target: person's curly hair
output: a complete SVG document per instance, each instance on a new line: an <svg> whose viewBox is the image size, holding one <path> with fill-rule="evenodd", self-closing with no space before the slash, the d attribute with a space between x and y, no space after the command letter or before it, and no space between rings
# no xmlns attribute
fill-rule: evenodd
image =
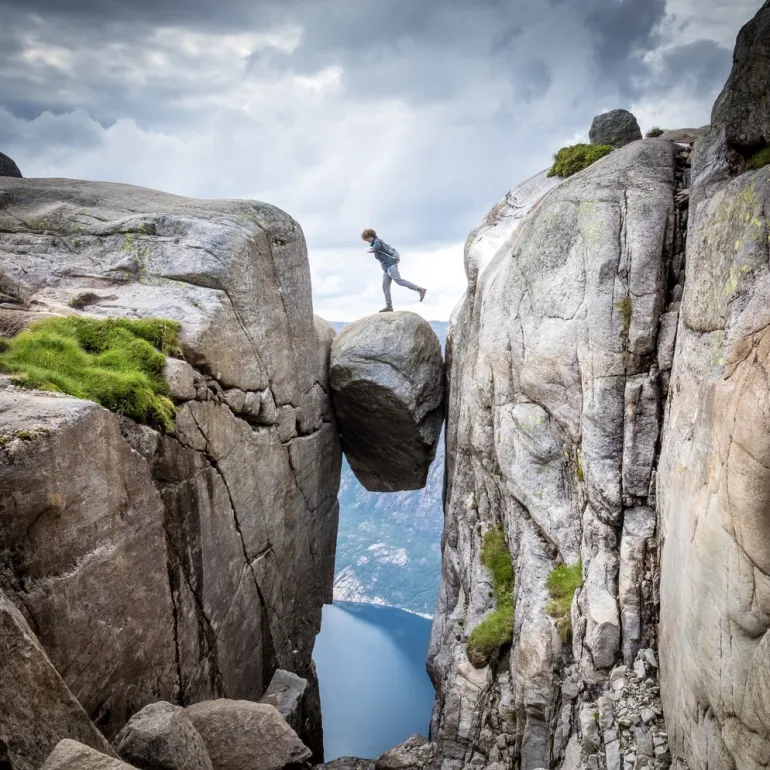
<svg viewBox="0 0 770 770"><path fill-rule="evenodd" d="M361 235L362 240L369 241L374 238L376 238L376 231L370 228L366 228Z"/></svg>

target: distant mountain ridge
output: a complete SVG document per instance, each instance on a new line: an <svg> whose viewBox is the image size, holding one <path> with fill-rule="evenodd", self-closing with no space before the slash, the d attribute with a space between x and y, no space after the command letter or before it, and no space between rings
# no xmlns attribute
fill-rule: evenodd
<svg viewBox="0 0 770 770"><path fill-rule="evenodd" d="M335 571L334 596L336 601L362 602L397 607L427 617L434 613L439 587L441 558L440 541L443 524L442 502L444 467L444 441L442 435L426 486L420 490L392 493L370 493L362 487L344 459L339 493L340 517ZM444 349L448 322L430 321ZM330 322L337 333L345 326L346 322Z"/></svg>

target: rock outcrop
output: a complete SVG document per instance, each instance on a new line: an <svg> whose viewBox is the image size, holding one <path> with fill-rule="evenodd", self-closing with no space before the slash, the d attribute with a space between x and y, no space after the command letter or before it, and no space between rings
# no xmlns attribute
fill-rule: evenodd
<svg viewBox="0 0 770 770"><path fill-rule="evenodd" d="M589 133L590 143L597 145L610 145L619 148L642 138L642 132L634 115L625 109L616 109L596 116L593 120Z"/></svg>
<svg viewBox="0 0 770 770"><path fill-rule="evenodd" d="M770 258L766 212L770 206L769 167L746 172L748 158L769 145L768 112L770 1L739 35L733 72L714 109L710 128L676 131L625 146L533 201L526 216L481 272L453 317L448 343L447 475L442 588L431 640L429 667L438 692L431 730L437 761L447 770L468 766L577 769L666 768L681 770L758 770L770 764L770 547L767 508L770 491L770 335ZM495 578L481 562L487 534L502 527L515 575L512 639L503 633L490 665L474 668L465 649L469 639L493 615ZM623 142L592 130L592 141L623 144L641 136L636 124Z"/></svg>
<svg viewBox="0 0 770 770"><path fill-rule="evenodd" d="M770 496L770 387L770 279L767 212L770 208L770 175L767 168L742 174L735 164L735 152L752 152L770 140L767 100L769 77L770 2L739 34L732 74L714 109L711 130L697 142L693 156L686 280L681 310L660 464L658 503L664 538L662 551L660 645L663 701L673 754L693 770L757 770L770 762L770 526L767 513Z"/></svg>
<svg viewBox="0 0 770 770"><path fill-rule="evenodd" d="M305 241L299 226L286 214L266 204L242 201L197 201L121 185L72 181L0 178L0 319L10 313L15 328L49 314L170 318L181 322L182 359L170 359L166 368L177 410L174 431L165 435L85 401L6 386L0 390L0 585L18 605L59 674L92 719L110 739L143 706L162 699L183 705L223 696L259 700L279 667L299 674L317 691L311 656L324 602L331 600L341 454L328 391L329 326L313 316ZM303 735L320 757L321 735Z"/></svg>
<svg viewBox="0 0 770 770"><path fill-rule="evenodd" d="M203 740L182 708L166 702L158 702L147 706L133 716L116 737L113 743L116 751L125 762L140 770L214 770Z"/></svg>
<svg viewBox="0 0 770 770"><path fill-rule="evenodd" d="M16 163L8 156L0 152L0 176L4 176L20 178L23 177Z"/></svg>
<svg viewBox="0 0 770 770"><path fill-rule="evenodd" d="M134 770L130 765L104 754L76 741L69 739L64 739L57 744L42 766L40 770Z"/></svg>
<svg viewBox="0 0 770 770"><path fill-rule="evenodd" d="M187 708L186 712L198 732L202 737L215 770L280 770L286 766L300 764L310 759L313 754L301 741L274 707L263 703L221 699L196 704Z"/></svg>
<svg viewBox="0 0 770 770"><path fill-rule="evenodd" d="M334 339L331 351L330 380L344 451L351 468L362 485L370 491L389 492L423 488L434 456L444 417L444 372L441 345L430 324L416 314L407 311L367 316L350 324Z"/></svg>
<svg viewBox="0 0 770 770"><path fill-rule="evenodd" d="M430 668L438 696L432 727L444 767L519 761L522 768L553 767L565 758L582 706L596 706L582 690L581 680L606 681L611 668L622 661L624 625L638 637L627 651L631 664L651 621L640 586L650 563L645 548L655 529L655 513L649 508L662 384L657 361L657 321L664 309L674 252L676 152L672 142L651 140L623 148L544 195L480 277L473 307L467 301L455 319L448 344L449 380L443 583L431 641ZM474 670L464 649L468 635L493 608L488 572L480 563L482 536L502 521L514 566L516 607L512 649L494 666ZM581 564L585 583L572 605L572 644L560 640L555 619L549 616L548 576L560 564ZM628 601L618 602L618 572L626 576Z"/></svg>
<svg viewBox="0 0 770 770"><path fill-rule="evenodd" d="M68 736L74 738L104 753L111 754L109 746L53 666L21 613L0 590L0 711L0 746L4 747L10 767L14 770L37 770L59 741Z"/></svg>

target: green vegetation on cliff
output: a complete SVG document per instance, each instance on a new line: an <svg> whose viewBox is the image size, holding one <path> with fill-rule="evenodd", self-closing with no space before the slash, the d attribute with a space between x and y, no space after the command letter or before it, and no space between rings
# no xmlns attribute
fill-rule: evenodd
<svg viewBox="0 0 770 770"><path fill-rule="evenodd" d="M500 650L512 641L514 610L514 575L511 557L508 550L502 525L490 531L484 537L481 553L481 563L492 572L494 594L496 603L496 610L483 620L471 633L467 643L467 652L470 662L477 667L485 666L498 655Z"/></svg>
<svg viewBox="0 0 770 770"><path fill-rule="evenodd" d="M552 167L548 172L548 176L569 177L583 170L611 152L615 149L609 145L576 144L572 146L563 147L556 153Z"/></svg>
<svg viewBox="0 0 770 770"><path fill-rule="evenodd" d="M0 350L0 370L13 375L12 382L22 387L59 392L94 401L117 413L168 431L173 428L175 409L168 396L168 386L163 376L165 355L178 353L180 324L162 319L99 319L70 316L62 318L50 318L33 324L29 329L2 343Z"/></svg>
<svg viewBox="0 0 770 770"><path fill-rule="evenodd" d="M648 138L655 138L661 136L664 132L664 130L658 127L653 127L644 135Z"/></svg>
<svg viewBox="0 0 770 770"><path fill-rule="evenodd" d="M547 579L547 587L551 598L547 605L546 610L551 617L555 619L557 631L562 641L567 641L572 631L570 614L572 601L575 591L583 585L582 570L582 563L580 561L572 565L562 564L552 570Z"/></svg>

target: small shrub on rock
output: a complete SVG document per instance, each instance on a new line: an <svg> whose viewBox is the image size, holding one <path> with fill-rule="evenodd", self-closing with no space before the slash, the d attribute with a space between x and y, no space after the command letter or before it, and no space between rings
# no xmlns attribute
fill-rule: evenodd
<svg viewBox="0 0 770 770"><path fill-rule="evenodd" d="M572 601L575 591L583 585L582 570L582 563L580 561L572 565L562 564L552 570L547 579L547 587L551 598L547 604L546 611L556 622L557 631L562 641L566 641L570 636L572 631L570 614Z"/></svg>
<svg viewBox="0 0 770 770"><path fill-rule="evenodd" d="M747 163L749 169L754 169L754 170L762 168L770 164L770 147L766 147L752 156Z"/></svg>
<svg viewBox="0 0 770 770"><path fill-rule="evenodd" d="M12 375L13 384L23 387L65 393L75 397L94 401L115 412L166 431L173 430L175 408L168 397L168 386L163 376L165 356L179 351L179 323L162 319L99 319L70 316L62 318L49 318L31 325L29 329L13 337L0 352L0 370Z"/></svg>
<svg viewBox="0 0 770 770"><path fill-rule="evenodd" d="M499 655L501 649L512 642L514 611L513 591L514 587L514 575L511 557L508 550L502 525L486 533L481 550L481 563L492 572L494 594L496 603L496 610L484 619L471 633L467 645L468 658L474 666L480 668L488 664Z"/></svg>
<svg viewBox="0 0 770 770"><path fill-rule="evenodd" d="M611 152L615 149L609 145L576 144L572 146L561 148L554 157L554 162L547 176L569 177L583 170Z"/></svg>
<svg viewBox="0 0 770 770"><path fill-rule="evenodd" d="M648 138L655 138L660 136L664 133L664 130L658 127L654 127L647 131L645 135Z"/></svg>

